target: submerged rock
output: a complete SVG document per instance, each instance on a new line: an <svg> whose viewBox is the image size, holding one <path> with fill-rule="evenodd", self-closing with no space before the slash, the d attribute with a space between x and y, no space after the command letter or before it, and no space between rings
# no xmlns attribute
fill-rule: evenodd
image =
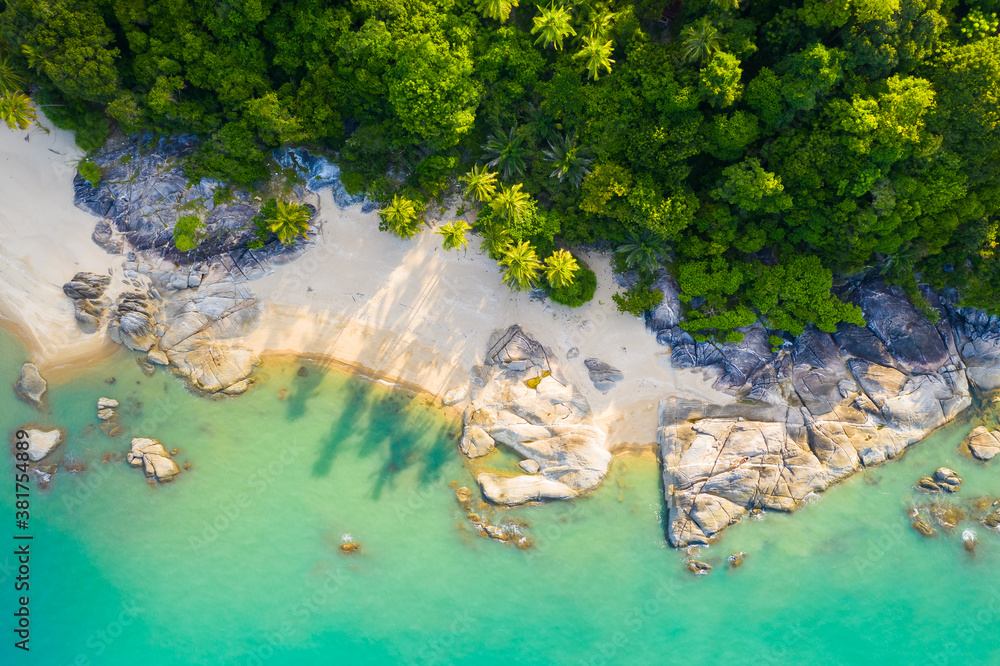
<svg viewBox="0 0 1000 666"><path fill-rule="evenodd" d="M688 571L696 575L705 575L711 572L713 568L711 565L702 561L692 559L686 561L686 567Z"/></svg>
<svg viewBox="0 0 1000 666"><path fill-rule="evenodd" d="M31 363L25 363L22 365L20 378L15 382L14 387L15 392L21 399L38 408L43 406L42 400L47 388L47 382L40 374L37 367Z"/></svg>
<svg viewBox="0 0 1000 666"><path fill-rule="evenodd" d="M31 426L25 426L15 432L12 441L12 449L16 451L20 450L13 444L18 441L27 441L29 446L26 450L29 460L33 463L37 463L51 456L54 452L65 439L65 432L59 428L48 429ZM19 440L17 436L19 432L26 436Z"/></svg>

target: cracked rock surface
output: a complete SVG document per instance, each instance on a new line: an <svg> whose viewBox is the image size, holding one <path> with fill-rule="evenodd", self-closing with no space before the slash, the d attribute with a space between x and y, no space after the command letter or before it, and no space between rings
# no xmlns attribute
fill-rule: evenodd
<svg viewBox="0 0 1000 666"><path fill-rule="evenodd" d="M945 297L926 290L925 294L941 316L936 325L925 319L899 290L878 280L865 280L843 296L863 309L867 327L843 326L833 334L811 329L776 353L762 345L769 333L759 326L749 329L743 342L734 346L697 343L671 329L657 331L659 341L672 345L673 361L685 367L705 366L717 375L716 386L736 395L742 401L720 406L664 398L660 403L658 441L662 455L669 538L674 546L709 542L725 528L755 508L794 511L810 497L862 468L896 458L904 449L950 421L971 404L973 393L986 397L1000 390L1000 320L980 312L955 306ZM989 433L975 440L986 457L998 441Z"/></svg>
<svg viewBox="0 0 1000 666"><path fill-rule="evenodd" d="M483 373L484 385L473 392L471 403L464 413L464 429L460 447L468 457L478 457L491 452L496 445L502 445L524 457L521 468L532 473L516 476L503 476L488 471L476 476L484 497L495 504L514 505L537 501L572 498L596 488L606 476L612 455L604 448L605 433L595 424L589 403L574 387L564 380L545 349L516 324L492 335L484 364L493 372Z"/></svg>

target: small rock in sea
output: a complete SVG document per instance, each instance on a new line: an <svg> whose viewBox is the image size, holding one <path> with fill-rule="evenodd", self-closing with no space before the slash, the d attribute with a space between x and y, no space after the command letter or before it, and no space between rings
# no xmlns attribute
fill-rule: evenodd
<svg viewBox="0 0 1000 666"><path fill-rule="evenodd" d="M118 453L113 451L108 451L103 454L101 458L102 464L108 464L112 462L118 462L119 458Z"/></svg>
<svg viewBox="0 0 1000 666"><path fill-rule="evenodd" d="M482 518L478 514L473 512L469 512L466 516L467 520L468 520L472 523L482 523Z"/></svg>
<svg viewBox="0 0 1000 666"><path fill-rule="evenodd" d="M501 542L506 542L510 539L507 531L499 527L492 525L485 525L485 529L489 537Z"/></svg>
<svg viewBox="0 0 1000 666"><path fill-rule="evenodd" d="M1000 435L995 432L991 432L983 426L980 426L971 431L965 442L965 446L972 457L979 461L986 462L1000 454Z"/></svg>
<svg viewBox="0 0 1000 666"><path fill-rule="evenodd" d="M360 549L360 544L352 541L353 542L347 542L340 544L339 549L343 552L349 554L358 552Z"/></svg>
<svg viewBox="0 0 1000 666"><path fill-rule="evenodd" d="M737 568L741 566L748 555L744 552L740 551L742 552L731 554L728 558L729 565L733 568Z"/></svg>
<svg viewBox="0 0 1000 666"><path fill-rule="evenodd" d="M108 408L104 408L98 410L97 414L100 421L108 422L114 419L117 415L114 409Z"/></svg>
<svg viewBox="0 0 1000 666"><path fill-rule="evenodd" d="M277 395L278 399L283 402L287 401L288 395L288 388L282 388L278 390Z"/></svg>
<svg viewBox="0 0 1000 666"><path fill-rule="evenodd" d="M945 467L941 467L936 470L934 475L937 480L946 481L951 478L958 478L958 474L954 470Z"/></svg>
<svg viewBox="0 0 1000 666"><path fill-rule="evenodd" d="M971 555L974 555L975 551L978 546L978 539L974 530L967 529L962 532L962 541L964 549Z"/></svg>
<svg viewBox="0 0 1000 666"><path fill-rule="evenodd" d="M911 525L917 532L926 537L931 537L936 535L935 530L925 521L921 518L917 518L911 522Z"/></svg>
<svg viewBox="0 0 1000 666"><path fill-rule="evenodd" d="M142 467L147 478L162 483L173 480L181 471L167 451L158 440L146 438L134 438L127 459L132 467Z"/></svg>
<svg viewBox="0 0 1000 666"><path fill-rule="evenodd" d="M144 374L148 376L152 376L155 372L155 366L141 358L136 358L137 363L142 370Z"/></svg>
<svg viewBox="0 0 1000 666"><path fill-rule="evenodd" d="M189 461L185 461L183 464L183 469L189 471L192 469L192 463Z"/></svg>
<svg viewBox="0 0 1000 666"><path fill-rule="evenodd" d="M941 489L938 483L936 482L930 477L924 476L916 482L916 487L927 492L940 492Z"/></svg>
<svg viewBox="0 0 1000 666"><path fill-rule="evenodd" d="M953 530L965 517L965 513L959 508L949 504L942 503L932 505L929 509L939 525L946 530Z"/></svg>
<svg viewBox="0 0 1000 666"><path fill-rule="evenodd" d="M1000 513L996 512L988 513L979 520L984 525L989 528L994 529L1000 528Z"/></svg>
<svg viewBox="0 0 1000 666"><path fill-rule="evenodd" d="M706 575L712 571L712 566L702 561L692 559L686 562L686 567L688 571L696 575Z"/></svg>
<svg viewBox="0 0 1000 666"><path fill-rule="evenodd" d="M38 408L43 407L42 399L47 387L47 382L40 374L37 367L31 363L25 363L22 365L20 378L15 382L14 387L15 391L20 398Z"/></svg>
<svg viewBox="0 0 1000 666"><path fill-rule="evenodd" d="M97 403L98 410L109 409L117 409L120 405L119 401L111 398L105 397L100 397Z"/></svg>
<svg viewBox="0 0 1000 666"><path fill-rule="evenodd" d="M304 366L300 366L297 371L297 376L300 377L307 377L308 375L308 371L306 367Z"/></svg>
<svg viewBox="0 0 1000 666"><path fill-rule="evenodd" d="M78 459L69 459L64 464L64 468L67 472L76 474L81 473L87 470L87 466L86 463Z"/></svg>
<svg viewBox="0 0 1000 666"><path fill-rule="evenodd" d="M108 377L104 380L106 384L114 384L116 381L115 377Z"/></svg>
<svg viewBox="0 0 1000 666"><path fill-rule="evenodd" d="M169 450L169 454L172 456L176 456L180 454L180 449L178 448L173 448Z"/></svg>
<svg viewBox="0 0 1000 666"><path fill-rule="evenodd" d="M460 504L465 504L470 501L472 496L471 492L468 487L463 486L456 489L455 492L456 498Z"/></svg>

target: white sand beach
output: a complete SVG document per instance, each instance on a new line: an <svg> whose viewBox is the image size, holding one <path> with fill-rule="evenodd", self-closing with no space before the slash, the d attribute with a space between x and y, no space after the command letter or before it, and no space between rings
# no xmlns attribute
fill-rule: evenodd
<svg viewBox="0 0 1000 666"><path fill-rule="evenodd" d="M728 403L732 397L712 389L699 371L671 369L668 349L657 344L640 319L618 313L611 298L616 289L607 255L586 255L586 260L599 278L594 301L575 309L512 292L501 283L499 267L479 251L477 237L470 235L470 249L446 252L431 227L409 242L379 231L377 214L363 214L358 206L342 211L326 190L321 196L322 234L313 250L249 285L266 303L264 323L241 342L260 354L323 355L385 377L417 385L436 396L468 382L470 367L481 361L491 331L517 323L551 350L568 378L585 394L608 433L608 447L619 449L639 448L655 442L657 402L669 394ZM96 219L73 206L72 181L79 153L68 132L32 130L28 132L0 131L0 196L6 204L0 210L0 317L23 338L43 373L106 355L116 348L104 334L84 335L75 324L71 301L62 294L61 285L82 269L99 273L120 269L122 256L107 254L90 239ZM593 356L622 369L626 379L605 394L595 390L582 361ZM566 359L571 348L580 350L575 359Z"/></svg>

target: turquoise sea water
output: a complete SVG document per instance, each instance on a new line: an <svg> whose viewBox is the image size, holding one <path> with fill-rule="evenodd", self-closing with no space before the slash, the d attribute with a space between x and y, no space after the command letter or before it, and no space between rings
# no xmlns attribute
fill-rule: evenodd
<svg viewBox="0 0 1000 666"><path fill-rule="evenodd" d="M685 572L682 553L665 547L658 468L652 458L618 458L604 486L590 498L506 512L528 523L534 549L522 551L474 536L454 498L452 482L473 487L476 466L463 461L453 443L459 428L420 398L302 361L265 363L263 383L241 398L216 401L194 396L166 372L147 378L126 351L59 384L50 383L49 412L41 414L0 390L0 413L8 432L29 421L68 429L68 452L89 466L78 476L59 470L46 490L32 487L31 652L14 650L13 461L9 455L0 500L0 616L5 617L0 664L195 664L432 663L689 664L1000 663L1000 536L976 524L981 545L975 558L964 553L957 533L927 540L910 529L905 515L915 479L947 464L967 479L961 497L1000 493L1000 466L974 464L956 451L972 419L942 430L898 460L834 488L794 515L773 514L739 524L699 556L716 567L704 578ZM101 464L102 453L127 449L132 436L156 437L193 466L173 483L154 488L126 464ZM110 439L97 428L95 402L102 394L120 400L125 435ZM14 380L26 353L12 337L0 331L0 376ZM751 554L742 568L726 569L724 557L739 550ZM346 533L362 545L359 553L344 556L337 548ZM512 467L514 458L496 453L486 464Z"/></svg>

